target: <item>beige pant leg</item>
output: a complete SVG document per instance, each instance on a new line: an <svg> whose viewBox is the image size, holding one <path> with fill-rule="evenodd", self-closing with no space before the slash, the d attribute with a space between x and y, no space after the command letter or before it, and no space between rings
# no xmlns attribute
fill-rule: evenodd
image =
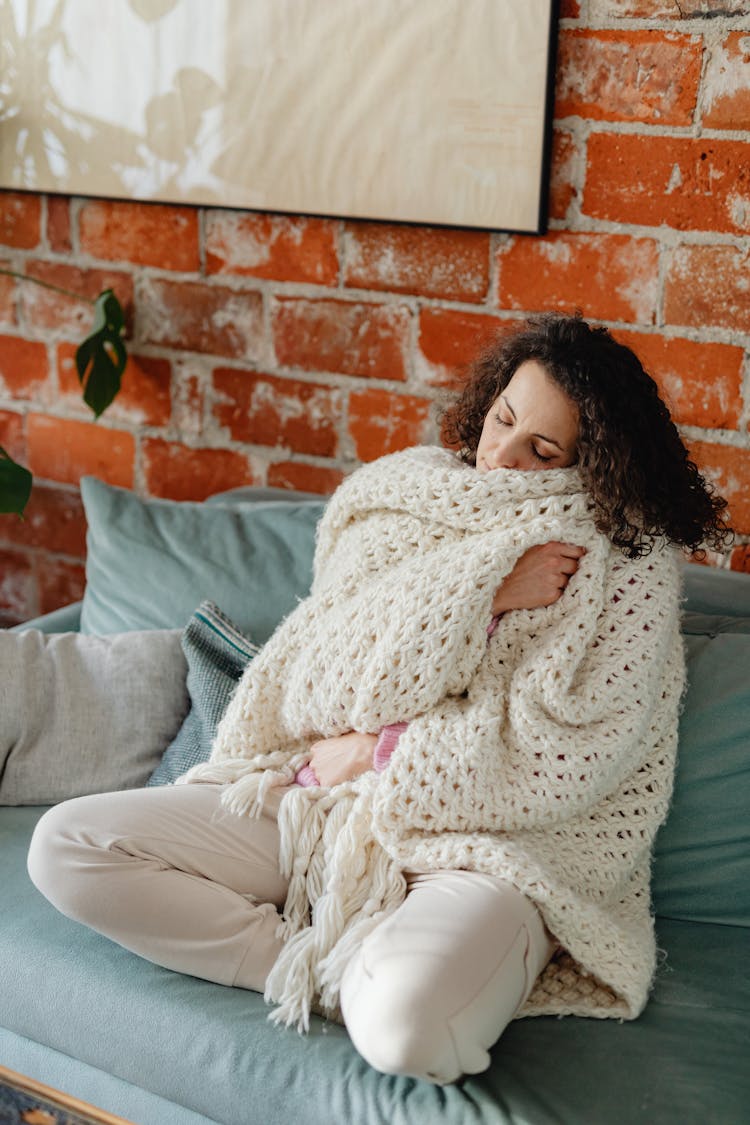
<svg viewBox="0 0 750 1125"><path fill-rule="evenodd" d="M261 818L238 817L221 809L220 785L157 787L83 797L63 802L47 812L38 823L31 844L28 863L30 877L45 896L64 914L89 926L144 958L171 969L224 984L264 991L265 979L283 944L275 935L288 884L278 871L278 832L275 820L282 789L270 795Z"/></svg>
<svg viewBox="0 0 750 1125"><path fill-rule="evenodd" d="M490 1065L489 1050L525 1000L535 980L555 950L535 905L506 881L463 870L411 876L405 903L368 936L345 970L340 999L343 1018L356 1048L373 1067L386 1073L408 1075L439 1083L453 1082L464 1073L479 1073Z"/></svg>

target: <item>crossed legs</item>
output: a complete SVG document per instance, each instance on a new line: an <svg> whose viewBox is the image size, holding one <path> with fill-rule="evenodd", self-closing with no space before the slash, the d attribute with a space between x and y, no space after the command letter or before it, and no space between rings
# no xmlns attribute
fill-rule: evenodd
<svg viewBox="0 0 750 1125"><path fill-rule="evenodd" d="M277 810L283 791L272 793L260 818L237 817L221 809L219 785L194 785L136 790L79 798L57 805L40 819L29 852L29 872L38 889L60 910L147 959L171 969L220 983L260 991L282 945L276 932L288 885L278 870ZM345 971L341 991L341 1011L355 1047L377 1069L443 1083L488 1067L488 1051L517 1011L554 949L535 906L509 884L489 876L462 870L409 876L405 903L367 938Z"/></svg>

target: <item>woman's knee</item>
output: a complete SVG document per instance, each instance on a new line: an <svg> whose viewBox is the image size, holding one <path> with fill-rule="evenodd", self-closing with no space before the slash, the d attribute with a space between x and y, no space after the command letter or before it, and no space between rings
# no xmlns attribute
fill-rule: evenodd
<svg viewBox="0 0 750 1125"><path fill-rule="evenodd" d="M465 1073L478 1073L490 1066L489 1050L513 1018L553 950L540 915L527 903L521 913L511 909L516 903L509 901L507 925L496 925L493 941L471 941L468 933L463 943L434 941L419 926L408 902L366 938L344 973L341 990L341 1010L354 1045L372 1066L386 1073L409 1075L440 1083L452 1082Z"/></svg>
<svg viewBox="0 0 750 1125"><path fill-rule="evenodd" d="M30 844L27 860L27 867L30 878L39 891L62 912L76 918L81 918L86 912L86 901L92 898L92 880L79 878L87 869L90 876L91 866L86 861L93 851L98 850L93 834L87 830L90 802L98 800L97 796L79 797L62 802L48 810L37 823Z"/></svg>
<svg viewBox="0 0 750 1125"><path fill-rule="evenodd" d="M364 951L360 950L347 967L342 983L340 1001L345 1024L355 1047L370 1065L383 1073L415 1077L438 1083L454 1082L463 1071L450 1028L440 1016L434 997L413 986L415 978L407 966L399 965L394 973L380 965L373 971L368 965ZM416 977L420 975L418 967L414 966Z"/></svg>

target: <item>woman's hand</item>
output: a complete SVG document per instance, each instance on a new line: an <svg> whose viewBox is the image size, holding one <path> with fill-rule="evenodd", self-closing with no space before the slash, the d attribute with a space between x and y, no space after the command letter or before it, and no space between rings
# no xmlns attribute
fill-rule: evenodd
<svg viewBox="0 0 750 1125"><path fill-rule="evenodd" d="M320 740L312 743L309 764L322 787L330 787L355 778L373 767L373 752L377 739L376 735L357 732L350 732L343 735Z"/></svg>
<svg viewBox="0 0 750 1125"><path fill-rule="evenodd" d="M530 609L551 605L562 595L572 574L576 572L581 558L585 553L585 548L560 542L550 542L529 548L518 560L513 569L497 589L492 604L492 614L496 615L515 609Z"/></svg>

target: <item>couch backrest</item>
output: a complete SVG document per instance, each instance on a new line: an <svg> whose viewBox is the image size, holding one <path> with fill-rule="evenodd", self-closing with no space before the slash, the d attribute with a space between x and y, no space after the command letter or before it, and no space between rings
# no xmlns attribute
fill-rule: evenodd
<svg viewBox="0 0 750 1125"><path fill-rule="evenodd" d="M684 565L684 584L687 610L710 615L723 615L740 618L750 618L750 575L692 563Z"/></svg>

